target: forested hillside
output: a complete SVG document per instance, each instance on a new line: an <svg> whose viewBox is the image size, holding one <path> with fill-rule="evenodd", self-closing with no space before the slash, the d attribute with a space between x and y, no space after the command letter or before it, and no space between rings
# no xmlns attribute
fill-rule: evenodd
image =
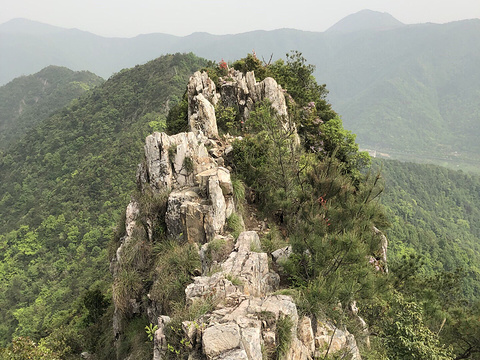
<svg viewBox="0 0 480 360"><path fill-rule="evenodd" d="M256 31L233 35L213 35L205 33L196 33L183 37L160 34L141 35L131 39L105 38L73 29L69 30L18 20L0 25L0 54L0 84L23 73L31 73L51 64L63 65L75 70L87 69L106 78L123 67L132 66L169 52L193 52L208 59L232 61L255 49L259 58L268 62L272 54L274 61L293 49L301 51L316 67L314 74L320 84L328 84L330 101L349 129L358 135L357 140L361 147L384 153L393 158L429 162L477 171L480 160L480 148L476 140L480 134L478 126L480 103L480 72L477 65L480 61L480 19L468 20L439 25L431 24L404 25L387 14L365 11L354 14L339 22L328 31L321 33L284 29L269 31Z"/></svg>
<svg viewBox="0 0 480 360"><path fill-rule="evenodd" d="M149 132L163 129L168 108L182 97L185 83L192 72L205 65L206 61L191 55L167 55L141 66L120 72L102 85L98 86L31 129L5 152L0 161L0 300L0 344L5 345L15 336L28 336L36 341L54 332L51 338L59 340L57 345L66 351L84 341L77 336L89 324L88 311L84 309L83 296L88 291L110 292L110 277L108 269L107 246L119 218L135 186L135 172L142 155L144 138Z"/></svg>
<svg viewBox="0 0 480 360"><path fill-rule="evenodd" d="M477 178L433 167L425 171L418 165L385 164L386 191L383 196L387 214L380 204L381 178L374 169L368 173L369 156L358 150L354 135L343 127L342 121L326 100L327 89L313 78L314 66L308 65L300 52L293 52L285 59L266 64L253 55L234 62L230 69L226 61L216 64L190 55L169 55L118 73L32 128L3 154L0 164L0 289L0 359L78 359L82 351L88 351L98 359L125 359L132 354L142 354L138 359L151 359L155 326L142 311L153 308L153 319L166 314L175 320L163 338L167 358L184 359L192 351L201 351L202 341L196 342L196 349L183 333L182 322L189 319L201 336L204 329L199 316L226 311L205 288L206 300L197 307L187 302L184 287L202 273L211 279L218 270L212 264L229 253L227 240L195 245L182 239L192 234L169 234L165 218L169 192L156 192L155 173L146 170L147 165L164 172L161 162L142 163L145 136L157 130L174 134L200 125L192 120L191 102L184 90L191 73L203 67L206 79L199 77L205 92L196 96L198 114L207 112L218 124L219 133L190 135L193 142L204 149L195 156L185 154L177 169L195 185L195 166L205 166L203 158L229 168L234 180L224 189L217 178L218 195L226 194L240 204L227 220L215 230L236 240L243 226L255 227L262 237L259 244L241 250L253 258L264 258L266 266L278 271L274 296L286 296L300 316L355 335L363 360L414 359L425 360L478 359L480 333L476 258L478 183ZM274 332L263 328L272 325L271 311L252 310L257 326L270 332L279 348L260 350L258 358L283 359L290 349L294 326L288 317L277 317ZM151 153L173 167L183 147L165 145L163 149L153 146ZM246 91L233 92L233 84L242 80L257 91L250 101L231 102ZM268 99L259 100L268 85L277 91L273 100L284 98L280 114ZM214 105L206 97L214 99L212 82L225 93L225 101ZM350 350L335 355L328 345L318 350L326 360L348 355ZM137 221L124 211L131 198L139 206ZM389 261L381 231L388 231L388 222L392 222ZM227 273L223 283L243 289L243 281ZM291 246L283 262L275 261L272 252ZM135 185L137 165L141 163L137 191ZM115 277L113 291L109 263L110 259ZM327 340L336 337L336 330L326 333ZM211 263L205 270L200 256ZM130 244L125 240L135 227ZM200 201L201 210L211 205ZM467 276L456 270L462 265ZM243 293L237 300L248 302ZM227 132L241 137L221 136Z"/></svg>
<svg viewBox="0 0 480 360"><path fill-rule="evenodd" d="M451 170L433 165L424 165L394 161L381 161L382 176L385 180L385 190L382 196L382 202L386 207L391 225L387 232L390 243L390 256L392 260L411 254L420 255L424 264L422 269L426 274L438 271L448 271L463 270L463 291L471 299L478 298L480 293L480 225L478 221L480 217L480 176Z"/></svg>
<svg viewBox="0 0 480 360"><path fill-rule="evenodd" d="M63 107L89 89L102 83L103 79L88 71L76 72L63 67L50 66L35 74L18 78L0 88L0 150L6 149L8 145L23 136L25 132L36 125L59 109Z"/></svg>

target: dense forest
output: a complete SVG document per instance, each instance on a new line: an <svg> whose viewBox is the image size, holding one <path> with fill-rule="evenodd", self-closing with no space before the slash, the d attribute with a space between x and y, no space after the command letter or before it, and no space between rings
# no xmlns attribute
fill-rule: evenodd
<svg viewBox="0 0 480 360"><path fill-rule="evenodd" d="M5 149L11 144L24 135L24 133L51 115L57 110L63 107L89 89L102 83L103 79L88 71L75 72L64 67L50 66L35 74L18 78L0 88L0 150Z"/></svg>
<svg viewBox="0 0 480 360"><path fill-rule="evenodd" d="M254 49L260 58L277 60L293 48L301 51L316 67L314 74L319 83L328 85L330 102L342 117L346 127L356 134L360 147L388 154L395 159L429 162L454 168L460 164L464 170L478 171L480 149L477 140L479 136L478 122L480 105L480 72L477 65L480 61L480 20L474 19L441 24L403 24L384 13L362 11L340 21L327 32L309 32L292 29L281 29L270 31L253 31L241 34L219 35L196 33L183 37L164 34L148 34L129 39L106 38L73 29L63 29L24 20L17 20L0 25L1 42L0 85L21 73L31 73L53 63L66 66L72 69L87 69L105 78L122 68L147 61L162 54L189 51L211 60L235 60Z"/></svg>
<svg viewBox="0 0 480 360"><path fill-rule="evenodd" d="M66 337L74 344L58 346L75 352L81 347L77 332L89 324L82 297L89 291L110 292L110 275L108 269L107 246L131 193L135 187L135 173L137 165L141 160L144 139L150 132L161 129L169 106L182 97L186 81L192 72L207 62L192 55L171 55L117 74L102 85L88 92L30 130L18 141L7 149L0 160L0 246L1 250L0 269L0 287L5 290L0 293L0 341L3 347L14 337L28 336L36 341L48 335L56 340Z"/></svg>
<svg viewBox="0 0 480 360"><path fill-rule="evenodd" d="M371 347L361 348L364 359L478 359L480 352L478 315L478 227L474 221L479 212L478 193L480 182L476 177L435 167L386 162L378 174L376 162L369 171L370 157L358 149L354 134L343 128L341 119L326 100L327 88L317 84L313 76L314 69L297 51L271 64L264 64L252 54L230 65L240 71L254 71L257 78L274 77L289 94L288 108L298 133L298 138L270 109L269 104L258 104L245 123L239 122L238 109L221 106L216 109L221 132L241 135L243 140L234 142L229 164L234 174L256 198L252 204L272 225L271 235L261 240L270 252L287 243L292 244L293 254L285 266L287 272L282 291L292 296L303 314L315 316L321 313L361 338L362 333L349 314L348 307L355 299L372 335ZM0 333L1 359L76 359L83 350L95 353L98 359L112 359L112 282L109 270L109 258L122 231L124 209L131 196L135 196L135 172L141 160L145 136L154 131L176 132L187 128L187 104L184 94L187 78L201 67L216 81L224 74L226 63L215 64L194 56L177 54L165 56L141 66L122 71L31 128L26 135L6 149L0 160L0 288ZM150 348L143 317L131 316L128 338L141 340L140 347ZM390 238L389 261L385 264L379 255L381 245L373 227L383 230ZM182 263L181 257L168 260L180 270L175 276L187 280ZM158 242L165 240L165 233L159 230ZM177 248L162 255L175 256ZM157 243L157 249L169 249ZM172 315L177 310L171 302Z"/></svg>
<svg viewBox="0 0 480 360"><path fill-rule="evenodd" d="M421 270L426 275L441 271L455 271L461 269L463 281L462 290L465 296L471 299L478 299L480 292L480 270L477 266L480 262L480 230L478 222L480 214L480 177L478 176L433 165L424 165L394 161L375 162L380 168L385 181L385 189L380 200L387 210L390 225L387 234L390 241L389 254L391 260L395 261L403 256L421 255L423 266Z"/></svg>

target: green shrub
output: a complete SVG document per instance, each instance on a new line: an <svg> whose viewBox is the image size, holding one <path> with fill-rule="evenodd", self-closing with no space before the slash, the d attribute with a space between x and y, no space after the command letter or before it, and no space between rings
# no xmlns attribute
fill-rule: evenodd
<svg viewBox="0 0 480 360"><path fill-rule="evenodd" d="M226 260L229 255L233 250L234 245L232 240L228 238L227 239L221 238L215 238L208 243L205 253L206 267L211 271L216 270L211 268L214 263L219 264Z"/></svg>
<svg viewBox="0 0 480 360"><path fill-rule="evenodd" d="M169 135L173 135L182 132L188 131L188 97L187 92L185 92L180 102L171 108L167 116L166 123L166 130Z"/></svg>
<svg viewBox="0 0 480 360"><path fill-rule="evenodd" d="M242 220L240 216L236 213L232 213L227 219L227 227L229 231L231 231L232 235L236 240L240 234L240 233L244 231L244 228Z"/></svg>
<svg viewBox="0 0 480 360"><path fill-rule="evenodd" d="M155 261L155 267L151 274L154 281L150 293L150 299L160 305L162 314L171 315L173 311L174 304L183 304L185 297L184 288L192 281L191 279L196 270L201 269L200 259L196 247L192 244L180 244L174 240L170 240L165 242L158 244L156 249L157 255Z"/></svg>
<svg viewBox="0 0 480 360"><path fill-rule="evenodd" d="M292 319L288 316L280 316L277 321L276 326L276 333L277 349L276 351L277 359L281 359L289 351L293 336L292 329L294 325Z"/></svg>
<svg viewBox="0 0 480 360"><path fill-rule="evenodd" d="M143 317L135 317L126 324L125 330L119 341L119 347L118 349L117 358L124 359L127 355L134 359L148 359L153 358L153 349L152 342L148 341L148 337L145 331L145 325L149 321Z"/></svg>
<svg viewBox="0 0 480 360"><path fill-rule="evenodd" d="M216 105L215 109L215 113L217 122L218 129L224 133L229 133L233 135L239 134L241 130L241 125L239 117L239 112L238 107L224 106L221 102Z"/></svg>
<svg viewBox="0 0 480 360"><path fill-rule="evenodd" d="M242 213L245 200L245 185L242 180L238 179L237 177L233 177L232 179L233 195L237 211L240 213Z"/></svg>
<svg viewBox="0 0 480 360"><path fill-rule="evenodd" d="M288 245L288 242L284 239L277 226L273 224L270 225L270 230L261 237L260 240L263 250L269 254L270 254L276 250L284 247Z"/></svg>
<svg viewBox="0 0 480 360"><path fill-rule="evenodd" d="M191 174L194 170L194 164L192 158L188 157L185 157L183 162L182 167L188 174Z"/></svg>

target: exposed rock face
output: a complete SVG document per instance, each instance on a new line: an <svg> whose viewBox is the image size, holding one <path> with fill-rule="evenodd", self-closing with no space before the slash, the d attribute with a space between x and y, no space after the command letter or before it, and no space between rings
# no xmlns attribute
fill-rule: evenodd
<svg viewBox="0 0 480 360"><path fill-rule="evenodd" d="M262 251L258 234L253 231L243 231L235 242L230 234L225 234L226 219L235 211L234 192L229 170L224 167L223 156L233 150L227 139L219 140L214 107L220 101L226 106L236 106L245 119L256 103L267 99L278 115L286 119L288 115L283 89L270 77L257 84L253 72L245 74L230 69L227 80L221 80L220 94L207 74L198 72L191 77L188 86L188 115L191 132L169 136L163 133L155 133L147 137L145 148L145 162L139 166L137 176L138 188L146 194L168 194L165 220L168 236L198 244L200 256L204 258L210 241L230 241L223 256L217 258L215 273L211 274L212 268L202 263L202 276L196 276L185 290L187 304L204 301L212 303L213 310L193 321L183 321L181 330L188 341L189 359L230 360L262 360L264 351L273 353L280 344L279 326L288 326L292 339L282 359L310 359L339 351L351 353L354 359L360 359L353 336L327 323L318 322L312 327L312 319L298 316L297 307L290 296L273 294L279 288L280 276L269 267L269 256ZM150 240L153 232L151 222L146 221L139 225L140 205L133 200L127 207L125 233L112 264L114 277L118 272L125 246L136 237L134 232L142 230ZM156 322L158 327L154 337L154 360L164 359L168 346L165 330L171 319L158 313L161 309L154 304L146 310L149 320ZM271 254L279 265L289 257L292 250L288 247ZM121 336L122 322L116 307L114 321L116 338ZM131 311L145 311L139 307L143 293L130 300Z"/></svg>
<svg viewBox="0 0 480 360"><path fill-rule="evenodd" d="M285 97L283 90L274 79L269 77L258 83L257 83L253 72L247 72L245 75L241 72L231 69L228 75L221 80L221 99L224 106L238 106L243 119L246 120L255 103L268 100L273 108L279 116L286 117L288 115Z"/></svg>
<svg viewBox="0 0 480 360"><path fill-rule="evenodd" d="M186 293L187 302L191 303L214 297L219 304L214 311L200 319L202 325L194 337L188 334L189 338L202 338L202 352L209 359L215 360L222 359L262 359L262 348L273 351L277 348L279 339L276 330L279 319L287 317L291 320L292 341L288 351L284 355L284 359L312 359L316 356L323 356L328 349L330 354L340 351L351 353L354 359L360 359L354 338L346 331L338 329L327 323L318 323L316 332L313 331L311 319L307 317L299 318L296 306L290 296L270 294L279 286L279 276L268 268L267 254L251 251L260 246L258 233L251 231L241 233L233 250L228 258L221 265L221 270L213 275L194 278L194 282L187 286Z"/></svg>
<svg viewBox="0 0 480 360"><path fill-rule="evenodd" d="M214 108L220 101L225 106L232 106L238 108L240 114L244 121L248 118L250 113L254 109L254 104L266 100L270 102L271 106L279 116L287 118L288 114L284 92L274 79L269 77L257 83L253 72L248 72L244 75L241 71L230 69L226 77L220 78L220 88L218 93L215 85L206 72L197 72L191 77L187 88L188 94L188 115L190 130L197 134L201 133L209 137L214 138L218 137L218 133L215 115Z"/></svg>
<svg viewBox="0 0 480 360"><path fill-rule="evenodd" d="M388 273L387 259L388 241L386 237L380 230L375 227L373 227L373 229L374 233L378 236L380 236L381 240L380 242L381 246L380 252L381 252L380 256L383 263L383 269L385 273Z"/></svg>
<svg viewBox="0 0 480 360"><path fill-rule="evenodd" d="M191 131L197 134L201 132L204 135L210 138L214 138L218 137L218 133L214 107L217 103L220 95L216 93L216 87L213 81L208 76L206 72L201 73L197 71L190 79L187 86L188 98L188 118Z"/></svg>

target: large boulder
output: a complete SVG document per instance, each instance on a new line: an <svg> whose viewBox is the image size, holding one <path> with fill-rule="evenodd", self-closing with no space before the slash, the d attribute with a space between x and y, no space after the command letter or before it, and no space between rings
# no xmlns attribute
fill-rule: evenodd
<svg viewBox="0 0 480 360"><path fill-rule="evenodd" d="M218 102L219 96L216 92L216 87L214 82L209 78L207 73L197 71L190 78L187 86L188 106L188 119L190 130L196 134L201 133L210 138L214 138L218 137L218 133L215 112L215 106Z"/></svg>

